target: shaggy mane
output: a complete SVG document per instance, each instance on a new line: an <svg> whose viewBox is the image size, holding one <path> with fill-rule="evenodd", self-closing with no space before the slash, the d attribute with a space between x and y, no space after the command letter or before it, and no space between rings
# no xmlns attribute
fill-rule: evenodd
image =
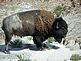
<svg viewBox="0 0 81 61"><path fill-rule="evenodd" d="M48 30L50 30L54 22L54 15L51 14L51 12L48 12L43 10L41 11L40 12L39 16L36 17L36 23L35 21L36 30L38 30L40 32L44 32L48 33Z"/></svg>

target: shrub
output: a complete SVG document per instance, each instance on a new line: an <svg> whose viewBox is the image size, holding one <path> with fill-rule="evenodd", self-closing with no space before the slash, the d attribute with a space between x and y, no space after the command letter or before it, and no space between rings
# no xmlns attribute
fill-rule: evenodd
<svg viewBox="0 0 81 61"><path fill-rule="evenodd" d="M17 55L17 57L20 59L17 61L32 61L30 59L26 59L22 58L22 56L21 55Z"/></svg>
<svg viewBox="0 0 81 61"><path fill-rule="evenodd" d="M49 40L46 42L51 43L55 40L53 39L55 38L51 37L47 39Z"/></svg>
<svg viewBox="0 0 81 61"><path fill-rule="evenodd" d="M62 7L59 5L58 5L54 8L54 12L57 16L58 17L61 15L62 11Z"/></svg>
<svg viewBox="0 0 81 61"><path fill-rule="evenodd" d="M73 54L70 59L72 61L76 61L81 60L81 56L80 56L77 54Z"/></svg>

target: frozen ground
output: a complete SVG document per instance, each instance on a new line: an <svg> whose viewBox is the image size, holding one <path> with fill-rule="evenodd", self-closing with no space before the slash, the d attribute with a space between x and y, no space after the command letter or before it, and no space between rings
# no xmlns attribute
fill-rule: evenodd
<svg viewBox="0 0 81 61"><path fill-rule="evenodd" d="M29 43L29 45L25 45L29 47L21 48L14 48L10 50L11 54L4 54L2 51L2 50L4 46L3 44L1 45L0 46L0 61L17 61L20 59L16 56L18 55L23 57L21 58L27 59L31 59L31 61L64 61L65 60L70 61L70 57L73 56L71 55L76 53L77 54L81 54L81 51L80 50L76 51L71 51L67 48L65 48L65 46L61 44L59 44L56 42L51 43L50 45L55 47L51 48L53 49L48 50L46 49L42 51L37 50L35 46L32 41L31 39L31 42L27 42ZM24 40L23 38L22 40ZM58 47L59 47L59 48L58 49Z"/></svg>

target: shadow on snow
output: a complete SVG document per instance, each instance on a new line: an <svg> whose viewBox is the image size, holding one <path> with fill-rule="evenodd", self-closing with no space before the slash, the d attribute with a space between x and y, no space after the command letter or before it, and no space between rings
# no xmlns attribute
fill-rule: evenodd
<svg viewBox="0 0 81 61"><path fill-rule="evenodd" d="M29 49L35 51L39 51L39 50L36 46L35 44L22 44L22 47L18 48L14 48L10 46L9 45L9 50L12 51L17 51L25 49ZM50 48L51 49L59 49L60 47L53 45L49 44L51 43L46 43L42 45L44 46L43 47L46 49ZM5 45L0 45L0 52L3 52L5 49Z"/></svg>

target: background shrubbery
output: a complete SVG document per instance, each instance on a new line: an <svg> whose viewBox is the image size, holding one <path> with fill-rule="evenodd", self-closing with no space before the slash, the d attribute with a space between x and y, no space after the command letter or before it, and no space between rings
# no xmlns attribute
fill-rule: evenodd
<svg viewBox="0 0 81 61"><path fill-rule="evenodd" d="M61 15L62 11L62 7L59 5L58 5L54 8L54 12L57 16L58 17Z"/></svg>
<svg viewBox="0 0 81 61"><path fill-rule="evenodd" d="M80 56L77 54L73 54L70 59L72 61L77 61L81 60L81 56Z"/></svg>

